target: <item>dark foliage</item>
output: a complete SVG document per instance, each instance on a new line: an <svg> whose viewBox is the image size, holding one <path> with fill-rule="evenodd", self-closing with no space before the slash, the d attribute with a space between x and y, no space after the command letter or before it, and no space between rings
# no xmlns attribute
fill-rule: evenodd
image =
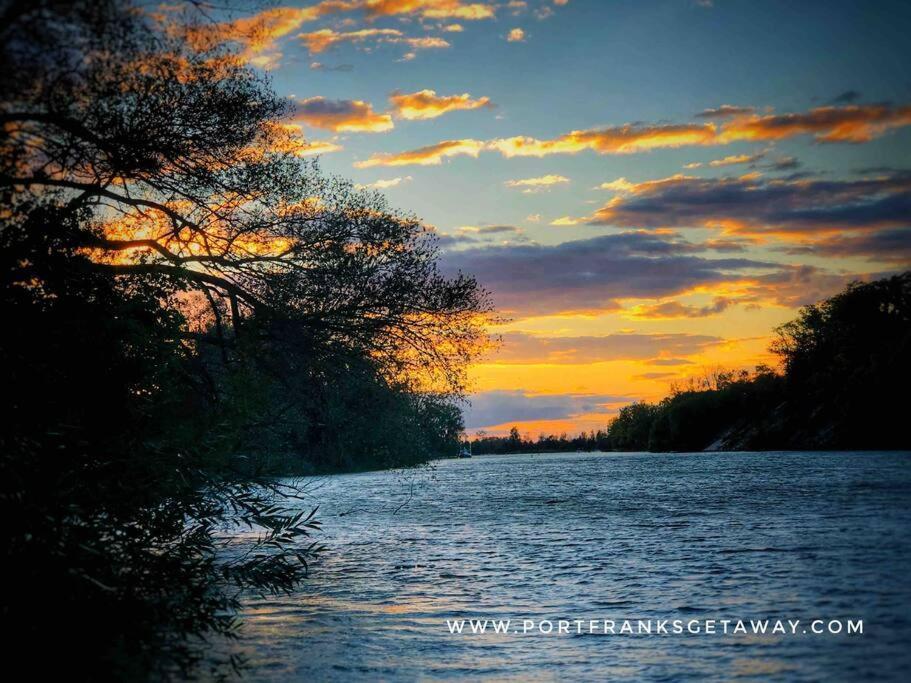
<svg viewBox="0 0 911 683"><path fill-rule="evenodd" d="M238 599L243 591L280 592L295 589L319 545L310 537L319 524L295 487L271 478L280 474L412 464L457 447L464 366L483 344L488 298L471 277L444 278L437 270L434 238L415 218L390 210L380 195L358 192L295 155L302 143L281 123L286 104L222 42L190 2L182 13L109 0L47 2L0 2L0 120L0 309L4 330L0 343L0 511L3 515L2 557L8 580L0 615L15 630L5 644L38 675L65 671L66 679L138 679L193 673L204 652L203 639L235 634Z"/></svg>

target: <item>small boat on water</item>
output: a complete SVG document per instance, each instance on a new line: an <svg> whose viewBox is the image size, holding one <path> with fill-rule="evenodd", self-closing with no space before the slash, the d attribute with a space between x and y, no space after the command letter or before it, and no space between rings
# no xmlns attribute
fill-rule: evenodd
<svg viewBox="0 0 911 683"><path fill-rule="evenodd" d="M457 457L461 459L462 458L472 458L471 446L470 442L465 442L467 443L462 444Z"/></svg>

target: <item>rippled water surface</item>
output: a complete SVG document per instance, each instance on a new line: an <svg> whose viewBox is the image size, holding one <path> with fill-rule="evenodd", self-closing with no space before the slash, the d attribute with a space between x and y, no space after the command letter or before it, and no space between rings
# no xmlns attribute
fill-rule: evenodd
<svg viewBox="0 0 911 683"><path fill-rule="evenodd" d="M436 462L431 470L343 475L308 482L325 528L320 536L329 549L315 565L305 590L291 597L249 600L242 649L250 659L255 680L398 680L464 678L509 680L604 679L908 680L911 662L911 453L725 453L721 454L567 454L489 457ZM520 620L599 619L864 619L864 635L837 636L506 634L450 635L445 619L477 617Z"/></svg>

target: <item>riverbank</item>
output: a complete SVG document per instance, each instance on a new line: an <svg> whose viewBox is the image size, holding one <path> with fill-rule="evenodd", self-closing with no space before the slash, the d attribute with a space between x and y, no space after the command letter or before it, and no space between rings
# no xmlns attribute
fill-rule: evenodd
<svg viewBox="0 0 911 683"><path fill-rule="evenodd" d="M671 394L656 403L636 402L623 407L604 429L570 438L564 435L542 435L535 439L513 427L507 437L477 436L472 442L473 453L543 452L569 450L676 452L680 451L911 449L911 433L905 427L907 382L911 374L911 271L899 275L867 283L852 283L842 292L816 304L804 307L797 318L779 327L770 349L780 360L780 370L761 364L751 371L707 371L671 386Z"/></svg>

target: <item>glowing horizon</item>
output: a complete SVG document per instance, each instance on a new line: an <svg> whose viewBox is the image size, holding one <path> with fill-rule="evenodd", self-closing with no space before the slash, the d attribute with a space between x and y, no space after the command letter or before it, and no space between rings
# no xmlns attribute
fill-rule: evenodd
<svg viewBox="0 0 911 683"><path fill-rule="evenodd" d="M301 154L320 154L323 168L387 195L391 204L419 215L439 235L444 270L471 272L489 289L507 322L491 331L505 338L499 353L472 367L474 407L467 412L467 432L503 433L514 425L524 434L590 431L604 426L622 404L666 396L669 386L718 367L736 370L774 361L767 349L775 327L794 317L801 306L835 293L852 279L869 279L906 269L911 259L911 82L906 75L911 53L900 28L911 15L908 5L845 6L834 12L824 2L748 4L725 0L612 3L586 1L330 0L293 4L222 22L218 36L236 41L250 64L268 71L278 92L290 99L289 130L307 139Z"/></svg>

